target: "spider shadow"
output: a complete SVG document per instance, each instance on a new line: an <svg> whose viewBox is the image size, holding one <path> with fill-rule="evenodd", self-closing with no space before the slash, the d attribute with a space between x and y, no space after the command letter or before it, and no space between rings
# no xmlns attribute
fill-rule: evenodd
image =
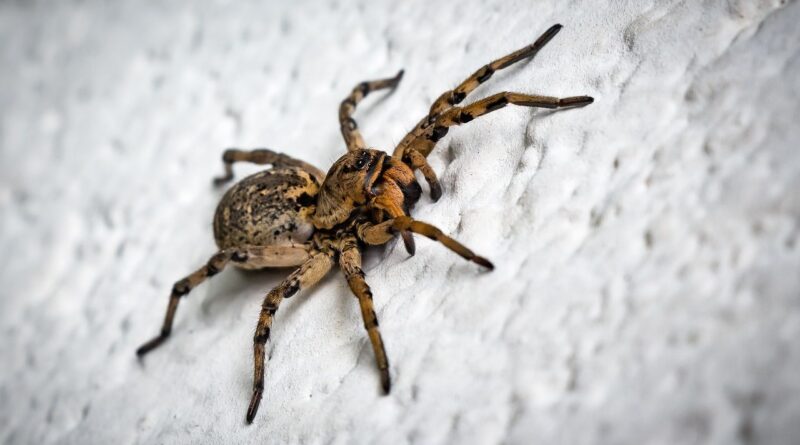
<svg viewBox="0 0 800 445"><path fill-rule="evenodd" d="M397 89L393 89L390 91L380 95L373 100L361 106L358 111L362 114L362 118L373 112L376 108L380 108L383 104L396 94Z"/></svg>
<svg viewBox="0 0 800 445"><path fill-rule="evenodd" d="M241 301L246 299L257 298L261 301L272 288L277 285L290 274L293 268L271 268L256 270L246 270L229 267L221 273L212 279L208 290L200 304L200 315L204 323L212 324L233 318L237 312L241 310Z"/></svg>
<svg viewBox="0 0 800 445"><path fill-rule="evenodd" d="M212 324L231 319L241 308L241 302L246 299L257 298L260 303L268 292L288 276L297 267L275 268L268 268L257 270L244 270L231 267L214 277L209 289L200 304L200 315L205 323ZM344 279L335 263L330 272L318 283L310 289L304 290L282 302L279 312L282 319L289 322L307 299L313 295L317 290L331 280ZM367 272L373 270L386 260L389 255L396 254L401 255L405 252L401 249L397 252L398 241L396 239L382 246L373 246L363 251L363 269ZM340 307L343 312L350 310L351 300L342 298ZM346 296L350 296L349 289L345 286ZM253 323L257 320L254 314Z"/></svg>
<svg viewBox="0 0 800 445"><path fill-rule="evenodd" d="M573 107L550 109L531 109L531 120L536 120L550 117L554 115L563 113L579 109L584 107L579 106L577 107Z"/></svg>
<svg viewBox="0 0 800 445"><path fill-rule="evenodd" d="M385 90L377 90L370 94L369 98L374 94L376 95L375 100L371 100L365 103L363 102L359 104L358 113L360 116L359 120L365 120L373 113L375 109L382 107L384 103L396 94L399 88L399 84L398 86L386 92L382 92Z"/></svg>
<svg viewBox="0 0 800 445"><path fill-rule="evenodd" d="M246 270L229 268L215 277L200 304L200 317L204 324L215 325L229 322L241 312L243 302L255 298L260 304L272 288L277 286L297 268L295 267L269 268L255 270ZM283 301L278 312L278 316L287 323L294 317L294 313L298 311L307 298L313 295L317 289L340 274L335 264L327 275L310 289L302 290L295 295ZM253 328L257 319L257 313L252 316Z"/></svg>

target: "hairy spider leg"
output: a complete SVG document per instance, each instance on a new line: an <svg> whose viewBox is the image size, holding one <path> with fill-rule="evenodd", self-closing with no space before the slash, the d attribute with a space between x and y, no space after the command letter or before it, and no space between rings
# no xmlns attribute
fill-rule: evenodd
<svg viewBox="0 0 800 445"><path fill-rule="evenodd" d="M389 394L391 387L391 380L388 360L379 328L378 320L373 305L373 296L369 286L365 280L365 275L361 267L362 263L361 253L356 244L356 240L352 238L352 243L340 252L339 265L346 278L351 291L358 300L365 328L372 346L380 376L382 388L385 394Z"/></svg>
<svg viewBox="0 0 800 445"><path fill-rule="evenodd" d="M455 88L444 93L432 104L428 116L437 116L447 109L458 104L465 99L467 95L473 91L480 85L490 79L495 72L508 67L517 62L534 57L561 29L563 25L557 24L551 27L540 36L535 42L485 65L480 68Z"/></svg>
<svg viewBox="0 0 800 445"><path fill-rule="evenodd" d="M442 187L435 172L427 161L426 157L421 154L415 149L410 148L404 152L402 160L413 170L419 169L429 186L429 190L431 198L434 202L438 201L442 194Z"/></svg>
<svg viewBox="0 0 800 445"><path fill-rule="evenodd" d="M476 118L505 107L509 103L515 105L538 108L561 108L585 106L593 102L593 98L586 96L579 96L564 98L558 98L546 96L530 95L512 92L500 92L463 107L451 107L438 116L432 125L427 128L424 132L410 142L402 159L413 169L420 169L429 185L431 197L434 201L438 200L442 193L441 186L435 173L429 165L425 156L429 153L436 143L448 133L449 127L467 123Z"/></svg>
<svg viewBox="0 0 800 445"><path fill-rule="evenodd" d="M550 28L533 43L485 65L472 74L454 89L446 91L435 100L426 116L419 122L417 126L408 133L395 149L393 156L402 158L412 141L424 134L426 129L432 125L438 115L443 111L462 102L470 93L483 83L489 80L496 71L503 69L519 61L535 56L541 48L545 46L560 30L562 26L558 24ZM433 148L433 144L423 146L416 148L423 156L427 156Z"/></svg>
<svg viewBox="0 0 800 445"><path fill-rule="evenodd" d="M444 234L441 230L434 226L425 222L419 221L407 216L396 217L378 224L364 223L358 226L357 231L359 238L366 243L372 245L379 245L384 244L391 239L396 231L409 231L420 234L440 243L463 258L480 265L490 270L494 270L494 265L485 258L477 255L471 250L454 239Z"/></svg>
<svg viewBox="0 0 800 445"><path fill-rule="evenodd" d="M259 407L263 392L264 384L265 345L269 338L273 318L282 300L290 297L300 290L309 288L321 280L330 270L333 264L332 254L319 252L314 252L312 256L282 282L268 293L263 301L260 314L254 336L254 371L253 394L247 412L246 419L247 423L252 423Z"/></svg>
<svg viewBox="0 0 800 445"><path fill-rule="evenodd" d="M394 77L378 80L361 82L354 88L349 96L342 101L339 110L339 117L341 132L347 146L348 151L366 148L365 142L358 129L358 125L352 117L358 103L372 91L396 87L402 78L404 70L400 70Z"/></svg>
<svg viewBox="0 0 800 445"><path fill-rule="evenodd" d="M262 165L271 164L274 168L287 167L298 167L310 173L321 183L322 183L326 174L316 167L306 162L266 148L261 148L249 150L244 150L236 148L230 148L225 150L222 156L225 171L224 175L214 178L213 183L218 186L228 182L233 179L233 164L237 162L247 162Z"/></svg>
<svg viewBox="0 0 800 445"><path fill-rule="evenodd" d="M440 139L446 135L449 127L440 124L439 119L461 102L474 90L481 84L490 79L494 73L524 59L532 58L559 32L562 26L557 24L550 28L533 43L496 60L480 68L455 88L447 91L438 97L431 107L428 114L407 134L394 150L393 156L403 160L414 170L419 169L429 186L431 198L436 201L441 197L442 189L435 173L428 163L426 158ZM479 114L472 115L473 118L502 107L498 102L498 107ZM584 105L592 102L590 97L589 102L573 105ZM469 122L470 118L465 116L466 121L460 123ZM524 104L518 105L537 106L543 106Z"/></svg>
<svg viewBox="0 0 800 445"><path fill-rule="evenodd" d="M564 98L559 98L546 96L530 95L512 92L500 92L463 107L452 107L438 117L432 131L432 135L436 141L447 133L449 127L469 122L476 118L500 109L510 104L529 107L550 109L585 106L593 102L593 98L586 96L580 96Z"/></svg>
<svg viewBox="0 0 800 445"><path fill-rule="evenodd" d="M141 357L164 342L169 336L171 332L175 315L180 299L201 283L223 270L231 261L244 268L283 267L303 264L309 257L309 247L305 245L295 246L266 246L260 247L250 246L220 250L212 256L204 266L174 284L171 291L164 321L160 333L155 337L138 348L136 354Z"/></svg>

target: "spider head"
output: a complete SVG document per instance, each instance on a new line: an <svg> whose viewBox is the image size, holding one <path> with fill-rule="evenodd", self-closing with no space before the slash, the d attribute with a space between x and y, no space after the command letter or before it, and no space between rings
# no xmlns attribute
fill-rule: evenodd
<svg viewBox="0 0 800 445"><path fill-rule="evenodd" d="M404 163L393 158L382 151L371 149L362 149L349 152L336 161L328 172L321 188L314 217L314 224L317 228L328 229L347 220L353 211L361 207L385 209L392 218L407 213L408 209L419 199L421 189L411 169Z"/></svg>

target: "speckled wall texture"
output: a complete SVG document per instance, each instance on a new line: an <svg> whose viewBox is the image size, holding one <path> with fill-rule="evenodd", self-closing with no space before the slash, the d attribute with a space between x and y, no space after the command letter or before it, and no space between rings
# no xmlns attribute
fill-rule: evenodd
<svg viewBox="0 0 800 445"><path fill-rule="evenodd" d="M800 44L800 3L785 1L341 1L252 2L248 1L8 1L0 3L0 394L0 444L174 443L611 444L800 444ZM446 191L437 204L425 195L413 212L494 261L497 270L488 274L421 236L413 259L397 243L369 254L366 269L395 379L392 395L381 397L378 376L356 302L339 272L281 305L272 333L264 399L254 425L244 423L252 376L252 337L262 297L288 270L249 273L229 269L192 292L180 308L171 340L138 363L133 350L157 331L172 283L203 263L214 250L210 218L223 191L211 187L224 147L271 147L326 168L344 151L336 117L338 104L358 81L407 72L396 93L370 95L356 115L367 142L388 152L426 111L432 100L486 62L531 42L554 22L565 28L535 59L498 74L474 93L476 98L504 90L564 96L590 94L597 100L587 108L555 112L509 107L449 132L429 158ZM258 169L241 165L235 170L239 178Z"/></svg>

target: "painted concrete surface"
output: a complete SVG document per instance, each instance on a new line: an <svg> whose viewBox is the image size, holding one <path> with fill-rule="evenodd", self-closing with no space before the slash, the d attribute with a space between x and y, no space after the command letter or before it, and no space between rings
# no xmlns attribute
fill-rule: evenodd
<svg viewBox="0 0 800 445"><path fill-rule="evenodd" d="M0 309L0 443L363 443L788 444L800 439L800 242L800 125L799 3L779 1L732 1L498 2L224 2L5 2L0 5ZM422 237L412 259L396 244L369 254L367 268L395 381L392 394L384 398L356 303L339 273L282 304L272 331L264 401L254 425L243 423L252 379L252 334L263 295L289 271L246 273L229 269L192 292L180 308L172 339L139 364L133 350L158 331L171 283L202 264L214 250L210 218L223 191L211 187L224 147L272 147L326 168L344 151L336 119L337 105L357 82L407 70L398 91L364 100L356 117L369 144L390 151L439 94L485 63L530 42L555 22L565 28L534 60L499 73L473 94L476 99L503 90L563 96L590 94L597 99L589 108L556 112L509 107L450 132L430 157L446 191L435 205L426 195L413 212L494 261L497 269L488 274ZM258 169L236 166L238 178Z"/></svg>

